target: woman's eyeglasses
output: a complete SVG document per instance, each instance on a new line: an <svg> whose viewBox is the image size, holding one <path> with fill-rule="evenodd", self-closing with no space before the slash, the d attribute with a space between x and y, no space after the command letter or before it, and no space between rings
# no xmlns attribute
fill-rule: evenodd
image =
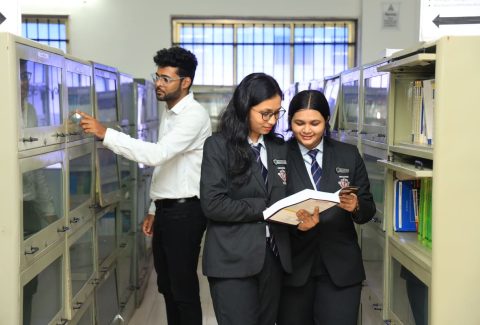
<svg viewBox="0 0 480 325"><path fill-rule="evenodd" d="M260 112L253 110L261 115L263 120L265 121L269 121L272 117L272 116L277 120L282 117L285 113L287 111L283 108L281 108L275 112Z"/></svg>

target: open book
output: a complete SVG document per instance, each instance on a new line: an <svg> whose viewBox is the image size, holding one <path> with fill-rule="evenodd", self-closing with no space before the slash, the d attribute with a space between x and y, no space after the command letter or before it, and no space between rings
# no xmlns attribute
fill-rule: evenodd
<svg viewBox="0 0 480 325"><path fill-rule="evenodd" d="M265 220L277 222L286 224L295 225L299 224L296 214L297 210L303 209L311 213L313 213L315 207L319 207L319 211L320 213L340 203L340 195L354 193L358 192L358 187L348 186L334 193L324 192L307 189L303 190L278 201L271 206L264 210L263 215Z"/></svg>

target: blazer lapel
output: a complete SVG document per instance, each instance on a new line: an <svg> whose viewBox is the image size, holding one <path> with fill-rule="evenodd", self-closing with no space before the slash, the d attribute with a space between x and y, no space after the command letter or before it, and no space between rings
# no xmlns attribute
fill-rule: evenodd
<svg viewBox="0 0 480 325"><path fill-rule="evenodd" d="M329 192L328 187L329 178L336 174L334 170L335 166L334 161L334 156L332 150L331 144L328 139L329 138L324 138L323 152L322 163L322 176L320 182L320 187L321 191Z"/></svg>
<svg viewBox="0 0 480 325"><path fill-rule="evenodd" d="M296 140L289 143L289 151L290 151L288 156L289 160L289 164L291 164L292 169L296 170L297 174L300 178L299 180L302 184L304 188L314 189L306 168L302 155ZM288 183L288 178L287 181Z"/></svg>
<svg viewBox="0 0 480 325"><path fill-rule="evenodd" d="M265 186L264 180L262 174L261 168L257 162L256 162L253 152L252 155L252 167L251 171L259 186L267 193L267 190ZM267 157L268 155L268 149L267 151ZM268 179L269 179L268 175L267 178Z"/></svg>
<svg viewBox="0 0 480 325"><path fill-rule="evenodd" d="M267 162L268 174L267 191L270 195L272 188L272 187L277 180L277 177L281 177L276 173L278 172L277 167L274 163L274 160L278 153L277 152L275 144L272 144L268 139L264 138L265 140L265 144L267 151Z"/></svg>

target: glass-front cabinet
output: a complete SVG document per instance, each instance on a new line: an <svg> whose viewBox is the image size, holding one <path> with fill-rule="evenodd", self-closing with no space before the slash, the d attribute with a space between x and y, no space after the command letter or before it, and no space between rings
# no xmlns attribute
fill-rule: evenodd
<svg viewBox="0 0 480 325"><path fill-rule="evenodd" d="M50 52L24 44L16 43L18 80L19 97L18 124L19 137L18 148L20 151L29 149L45 147L51 145L65 143L66 139L66 130L64 124L63 93L63 82L64 58L58 54Z"/></svg>
<svg viewBox="0 0 480 325"><path fill-rule="evenodd" d="M67 252L69 269L68 277L69 285L68 299L69 307L67 311L70 319L83 307L83 306L93 291L95 284L95 276L97 268L95 261L95 242L93 224L90 220L73 235L68 238L68 248Z"/></svg>
<svg viewBox="0 0 480 325"><path fill-rule="evenodd" d="M336 75L338 76L334 76L327 78L325 78L324 83L324 94L329 104L330 118L329 120L331 135L334 139L338 137L338 111L339 103L338 99L340 90L340 75Z"/></svg>
<svg viewBox="0 0 480 325"><path fill-rule="evenodd" d="M137 292L137 267L141 263L143 284L147 285L148 273L151 268L151 244L145 238L139 225L145 216L149 203L148 193L152 168L131 163L119 165L118 157L90 135L84 133L79 124L82 117L76 113L83 112L96 117L109 127L118 127L119 121L131 128L132 136L138 136L137 125L143 123L143 139L155 142L158 136L159 113L153 83L145 80L142 84L136 84L132 77L122 74L122 80L116 68L94 63L68 55L57 49L5 32L0 32L0 97L2 101L0 116L5 125L0 130L2 140L2 151L0 199L4 217L0 219L0 246L2 250L2 276L0 282L3 292L0 296L0 324L49 325L79 325L106 324L127 322L134 312L135 302L144 295ZM142 262L136 263L137 237L143 245ZM129 181L128 190L122 191L125 180ZM136 179L136 172L141 172L142 181ZM116 204L123 198L127 206ZM141 205L137 207L137 199L141 199ZM136 219L140 210L141 220Z"/></svg>
<svg viewBox="0 0 480 325"><path fill-rule="evenodd" d="M103 278L101 282L95 289L96 313L96 324L101 325L109 325L114 323L118 317L120 309L119 307L117 286L116 277L116 270L114 265L105 272Z"/></svg>
<svg viewBox="0 0 480 325"><path fill-rule="evenodd" d="M119 106L119 89L118 72L116 68L97 63L93 63L94 87L94 111L96 119L98 120L107 126L111 127L118 128Z"/></svg>
<svg viewBox="0 0 480 325"><path fill-rule="evenodd" d="M83 225L83 223L91 219L93 214L92 209L95 197L95 177L94 154L94 144L93 140L87 139L85 142L67 149L68 155L68 187L69 191L68 202L68 220L73 232L77 228Z"/></svg>
<svg viewBox="0 0 480 325"><path fill-rule="evenodd" d="M99 272L104 272L115 261L117 250L117 210L118 209L116 205L112 205L102 210L101 212L97 213L96 220L96 230L97 252L97 261Z"/></svg>
<svg viewBox="0 0 480 325"><path fill-rule="evenodd" d="M110 150L104 147L102 143L98 141L95 142L96 152L96 179L98 198L98 202L103 208L120 200L121 196L120 178L119 171L118 156Z"/></svg>
<svg viewBox="0 0 480 325"><path fill-rule="evenodd" d="M357 145L358 141L359 124L360 120L359 116L360 112L359 104L360 104L361 85L361 71L359 68L343 72L340 77L341 81L341 100L339 112L338 127L339 131L339 138L341 141Z"/></svg>
<svg viewBox="0 0 480 325"><path fill-rule="evenodd" d="M362 140L363 140L372 145L378 144L384 144L381 148L386 149L388 99L390 78L390 74L387 72L378 72L377 68L385 64L381 63L370 66L364 68L362 73L363 79L363 104L361 107L363 108L361 134Z"/></svg>
<svg viewBox="0 0 480 325"><path fill-rule="evenodd" d="M23 158L19 160L21 176L21 185L22 193L21 202L22 224L22 233L23 243L21 249L21 265L26 265L33 262L44 251L56 242L65 239L65 234L69 229L66 224L65 211L65 155L63 151L53 151L55 152L46 153Z"/></svg>
<svg viewBox="0 0 480 325"><path fill-rule="evenodd" d="M64 290L65 286L64 283L65 279L64 272L64 247L62 243L56 245L54 249L50 250L42 259L37 261L22 272L21 277L22 324L28 325L47 324L58 324L65 322L64 315Z"/></svg>
<svg viewBox="0 0 480 325"><path fill-rule="evenodd" d="M66 93L68 108L66 122L68 141L74 141L89 137L92 138L92 135L85 133L79 124L82 117L77 113L82 112L89 114L88 115L93 116L93 106L94 102L93 97L93 88L92 65L87 61L83 61L70 56L65 60L66 68L66 83L67 95Z"/></svg>

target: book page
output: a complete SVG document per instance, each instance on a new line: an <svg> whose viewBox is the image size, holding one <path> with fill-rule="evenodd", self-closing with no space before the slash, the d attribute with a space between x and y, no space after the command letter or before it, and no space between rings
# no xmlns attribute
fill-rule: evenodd
<svg viewBox="0 0 480 325"><path fill-rule="evenodd" d="M263 214L265 220L270 219L273 221L296 225L299 223L296 216L296 212L301 209L304 209L312 213L315 207L318 206L321 212L339 203L340 201L339 196L340 190L334 193L323 192L310 189L306 189L278 201L264 211Z"/></svg>
<svg viewBox="0 0 480 325"><path fill-rule="evenodd" d="M311 199L286 207L270 216L267 220L272 221L294 225L298 225L299 223L296 214L297 210L303 209L313 214L315 207L319 207L319 213L320 213L338 204L337 202L328 201L320 200Z"/></svg>

